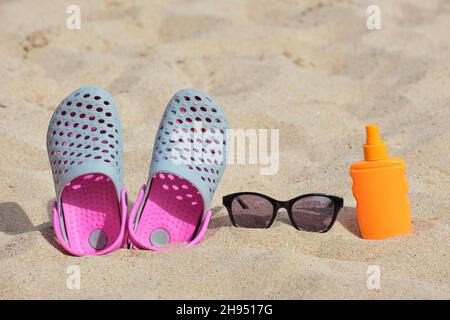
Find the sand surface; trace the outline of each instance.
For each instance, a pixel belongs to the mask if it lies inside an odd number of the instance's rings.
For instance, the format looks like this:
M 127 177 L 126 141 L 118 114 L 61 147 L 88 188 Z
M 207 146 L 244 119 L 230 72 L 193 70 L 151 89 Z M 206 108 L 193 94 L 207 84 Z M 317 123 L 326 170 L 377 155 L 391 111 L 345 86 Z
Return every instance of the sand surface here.
M 370 298 L 449 299 L 450 127 L 450 2 L 445 0 L 411 1 L 378 0 L 382 15 L 382 30 L 369 32 L 366 27 L 366 7 L 374 1 L 300 1 L 234 0 L 212 1 L 76 1 L 82 9 L 82 30 L 66 29 L 66 7 L 74 1 L 2 1 L 0 6 L 0 298 L 295 298 Z M 212 204 L 215 213 L 203 244 L 188 250 L 166 253 L 120 250 L 106 256 L 77 258 L 64 255 L 54 238 L 49 207 L 54 191 L 45 145 L 45 136 L 49 119 L 56 106 L 68 93 L 84 85 L 101 86 L 112 92 L 121 113 L 125 142 L 125 179 L 131 202 L 146 179 L 155 133 L 166 103 L 181 88 L 196 87 L 221 101 L 232 128 L 280 128 L 280 169 L 275 176 L 262 176 L 258 165 L 229 165 Z M 414 231 L 412 236 L 379 241 L 365 241 L 359 234 L 348 171 L 351 163 L 361 159 L 365 125 L 368 121 L 379 124 L 391 154 L 405 159 L 407 163 Z M 261 191 L 281 200 L 310 192 L 323 192 L 345 197 L 345 206 L 332 230 L 326 234 L 300 233 L 290 226 L 284 212 L 270 230 L 237 229 L 231 226 L 221 202 L 222 195 L 239 191 Z M 367 267 L 378 264 L 381 271 L 381 290 L 367 290 Z M 70 265 L 80 266 L 81 290 L 69 290 L 66 285 Z

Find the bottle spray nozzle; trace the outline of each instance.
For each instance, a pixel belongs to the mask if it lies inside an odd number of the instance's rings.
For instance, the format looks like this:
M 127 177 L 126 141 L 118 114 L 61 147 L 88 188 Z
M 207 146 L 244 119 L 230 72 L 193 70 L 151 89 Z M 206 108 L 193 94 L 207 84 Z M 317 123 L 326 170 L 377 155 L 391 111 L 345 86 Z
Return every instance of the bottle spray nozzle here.
M 387 146 L 383 141 L 379 133 L 379 129 L 377 125 L 366 125 L 366 143 L 364 146 L 364 158 L 368 161 L 372 161 L 386 159 L 388 155 L 387 152 Z

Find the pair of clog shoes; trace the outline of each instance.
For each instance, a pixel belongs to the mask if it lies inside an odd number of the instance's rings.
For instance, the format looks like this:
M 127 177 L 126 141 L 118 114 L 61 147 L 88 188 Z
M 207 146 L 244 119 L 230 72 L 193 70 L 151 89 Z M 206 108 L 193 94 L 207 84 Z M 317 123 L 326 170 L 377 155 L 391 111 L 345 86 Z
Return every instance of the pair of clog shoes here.
M 102 255 L 124 247 L 153 250 L 168 250 L 190 247 L 200 242 L 204 235 L 211 217 L 211 211 L 208 207 L 224 172 L 226 164 L 226 131 L 228 124 L 222 109 L 214 99 L 196 89 L 187 89 L 177 92 L 167 105 L 156 136 L 151 164 L 147 183 L 141 188 L 134 206 L 128 215 L 127 194 L 123 179 L 123 140 L 120 118 L 112 96 L 102 88 L 84 87 L 72 93 L 59 104 L 51 119 L 47 135 L 47 148 L 52 170 L 56 196 L 53 206 L 53 221 L 56 237 L 63 248 L 72 255 L 80 256 L 91 255 Z

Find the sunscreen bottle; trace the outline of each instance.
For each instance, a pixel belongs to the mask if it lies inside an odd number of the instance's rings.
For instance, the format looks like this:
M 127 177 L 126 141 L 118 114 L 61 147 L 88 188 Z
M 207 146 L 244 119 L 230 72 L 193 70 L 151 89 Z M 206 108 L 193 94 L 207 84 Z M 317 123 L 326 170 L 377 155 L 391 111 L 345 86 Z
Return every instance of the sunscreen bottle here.
M 387 146 L 380 137 L 377 125 L 366 125 L 366 143 L 364 146 L 364 160 L 351 165 L 350 174 L 353 180 L 353 186 L 352 191 L 357 203 L 357 208 L 356 208 L 361 234 L 364 239 L 384 239 L 392 236 L 409 234 L 412 232 L 411 217 L 411 212 L 407 194 L 408 190 L 408 184 L 405 175 L 406 168 L 404 160 L 392 157 L 388 157 Z

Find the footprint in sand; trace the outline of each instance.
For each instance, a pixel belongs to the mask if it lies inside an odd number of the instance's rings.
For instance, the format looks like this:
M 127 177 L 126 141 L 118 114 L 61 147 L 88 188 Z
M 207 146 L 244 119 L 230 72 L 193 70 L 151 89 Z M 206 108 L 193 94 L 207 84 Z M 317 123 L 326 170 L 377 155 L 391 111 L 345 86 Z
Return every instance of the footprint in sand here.
M 25 54 L 24 57 L 25 59 L 28 58 L 28 55 L 32 50 L 45 47 L 49 44 L 48 36 L 47 32 L 40 30 L 38 30 L 26 36 L 25 41 L 25 42 L 22 48 Z
M 292 53 L 287 51 L 285 51 L 281 54 L 292 61 L 291 62 L 300 67 L 302 67 L 304 66 L 304 62 L 302 58 L 296 56 Z
M 33 249 L 36 244 L 36 238 L 38 234 L 33 232 L 24 233 L 16 236 L 10 236 L 5 245 L 0 246 L 0 259 L 12 257 L 19 255 Z
M 310 13 L 314 13 L 322 9 L 326 8 L 330 8 L 343 3 L 349 4 L 353 1 L 349 0 L 335 0 L 331 1 L 322 1 L 315 4 L 306 8 L 301 14 L 302 16 L 306 15 Z

